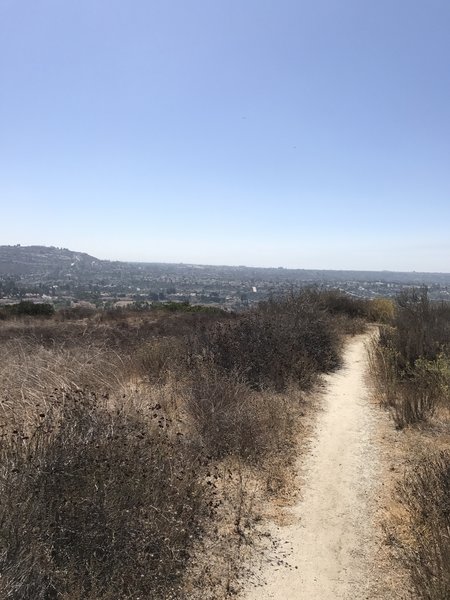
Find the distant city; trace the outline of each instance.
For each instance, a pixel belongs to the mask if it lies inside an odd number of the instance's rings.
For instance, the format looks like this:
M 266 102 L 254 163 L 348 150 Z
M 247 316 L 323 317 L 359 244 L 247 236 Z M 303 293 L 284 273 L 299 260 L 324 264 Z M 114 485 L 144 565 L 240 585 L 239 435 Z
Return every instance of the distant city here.
M 13 304 L 21 300 L 50 303 L 57 308 L 80 306 L 102 308 L 120 307 L 135 303 L 147 305 L 163 302 L 188 302 L 193 305 L 210 305 L 229 310 L 238 311 L 267 298 L 312 285 L 328 288 L 339 289 L 351 295 L 364 298 L 393 297 L 407 288 L 426 286 L 432 300 L 450 300 L 450 273 L 393 272 L 317 270 L 276 268 L 256 268 L 241 266 L 219 266 L 188 264 L 140 263 L 100 260 L 85 253 L 54 247 L 17 245 L 13 246 L 0 246 L 0 304 Z

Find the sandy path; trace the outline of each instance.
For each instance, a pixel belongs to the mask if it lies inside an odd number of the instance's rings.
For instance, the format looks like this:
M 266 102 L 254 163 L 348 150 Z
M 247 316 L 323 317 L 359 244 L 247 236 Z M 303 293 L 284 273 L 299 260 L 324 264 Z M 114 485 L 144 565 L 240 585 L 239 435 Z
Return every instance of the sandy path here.
M 290 567 L 280 566 L 277 560 L 263 568 L 263 586 L 251 589 L 245 596 L 246 600 L 337 600 L 346 599 L 359 600 L 376 597 L 371 592 L 377 576 L 373 567 L 376 563 L 379 540 L 373 524 L 378 493 L 380 464 L 377 434 L 378 409 L 371 406 L 365 381 L 367 362 L 365 345 L 370 336 L 362 335 L 351 339 L 345 351 L 343 369 L 326 377 L 326 388 L 323 399 L 323 409 L 318 416 L 310 448 L 302 463 L 302 497 L 290 511 L 289 525 L 275 529 L 273 533 L 280 539 L 280 546 L 292 550 L 287 556 Z

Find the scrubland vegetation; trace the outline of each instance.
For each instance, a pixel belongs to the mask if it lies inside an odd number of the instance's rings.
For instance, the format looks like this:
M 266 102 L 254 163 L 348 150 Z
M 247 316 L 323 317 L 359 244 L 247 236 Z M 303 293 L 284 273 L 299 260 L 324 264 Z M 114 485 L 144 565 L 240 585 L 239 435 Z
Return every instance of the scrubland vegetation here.
M 238 588 L 245 555 L 258 540 L 254 524 L 260 518 L 258 504 L 264 497 L 281 493 L 287 488 L 308 395 L 321 373 L 337 368 L 344 336 L 362 331 L 367 318 L 385 318 L 386 305 L 350 299 L 342 294 L 311 290 L 263 304 L 245 314 L 234 315 L 216 311 L 194 311 L 160 307 L 152 311 L 66 312 L 28 317 L 13 311 L 0 323 L 1 434 L 0 519 L 0 597 L 15 600 L 61 599 L 68 600 L 220 598 L 233 595 Z
M 399 484 L 397 500 L 400 506 L 401 523 L 397 523 L 396 534 L 402 557 L 410 570 L 417 598 L 429 600 L 444 600 L 450 597 L 450 347 L 450 304 L 429 302 L 426 290 L 413 290 L 398 297 L 396 309 L 390 325 L 381 328 L 379 339 L 371 349 L 372 369 L 377 391 L 382 403 L 391 413 L 397 428 L 407 430 L 411 450 L 407 475 Z

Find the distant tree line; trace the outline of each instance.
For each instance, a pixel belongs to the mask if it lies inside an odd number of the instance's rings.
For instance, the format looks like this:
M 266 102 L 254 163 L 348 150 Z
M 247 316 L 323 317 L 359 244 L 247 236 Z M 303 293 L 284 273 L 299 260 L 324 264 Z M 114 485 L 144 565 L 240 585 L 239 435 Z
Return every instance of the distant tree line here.
M 49 317 L 54 314 L 55 310 L 52 304 L 44 303 L 34 303 L 30 301 L 22 301 L 15 304 L 3 306 L 0 310 L 0 319 L 5 319 L 14 316 L 34 316 Z

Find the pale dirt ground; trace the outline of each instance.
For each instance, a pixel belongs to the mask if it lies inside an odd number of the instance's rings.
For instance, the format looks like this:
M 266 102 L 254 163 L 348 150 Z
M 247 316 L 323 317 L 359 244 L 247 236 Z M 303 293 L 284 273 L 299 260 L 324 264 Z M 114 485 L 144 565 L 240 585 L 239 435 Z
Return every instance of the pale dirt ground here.
M 258 584 L 252 583 L 243 595 L 244 600 L 359 600 L 368 599 L 405 600 L 413 598 L 408 589 L 407 581 L 395 559 L 395 550 L 388 542 L 382 526 L 384 514 L 388 509 L 396 477 L 403 467 L 402 444 L 387 415 L 371 400 L 367 380 L 367 356 L 366 345 L 372 333 L 353 337 L 346 346 L 343 368 L 326 377 L 321 410 L 317 416 L 309 447 L 299 461 L 299 486 L 301 494 L 294 505 L 286 509 L 283 515 L 269 525 L 271 539 L 277 539 L 276 550 L 264 558 L 259 566 Z

